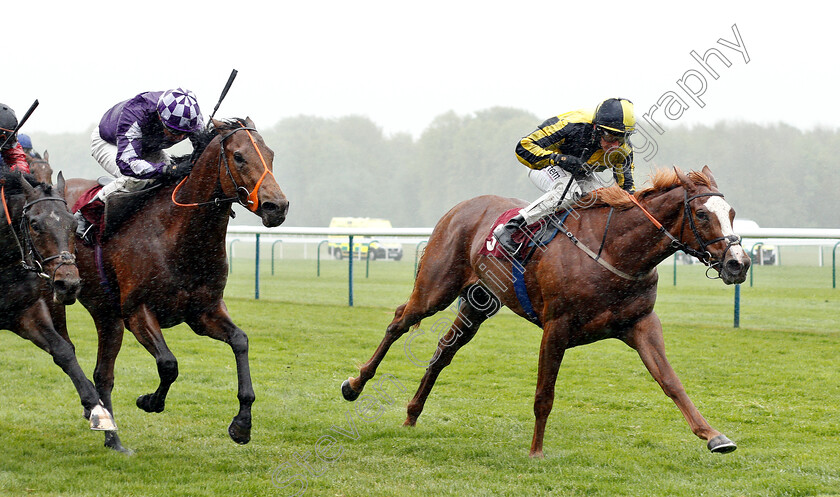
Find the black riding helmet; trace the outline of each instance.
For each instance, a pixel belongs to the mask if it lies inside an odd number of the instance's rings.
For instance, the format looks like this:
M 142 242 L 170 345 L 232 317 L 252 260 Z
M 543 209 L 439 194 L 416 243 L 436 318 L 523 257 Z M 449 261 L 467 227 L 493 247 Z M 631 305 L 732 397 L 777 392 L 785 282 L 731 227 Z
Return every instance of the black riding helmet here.
M 635 124 L 636 124 L 632 102 L 623 98 L 611 98 L 604 101 L 600 104 L 596 108 L 593 120 L 593 124 L 604 130 L 614 133 L 624 135 L 632 134 L 635 130 Z
M 14 131 L 18 124 L 18 121 L 14 112 L 11 108 L 4 104 L 0 103 L 0 144 L 6 143 L 2 147 L 4 150 L 12 148 L 17 142 L 17 138 L 14 133 Z

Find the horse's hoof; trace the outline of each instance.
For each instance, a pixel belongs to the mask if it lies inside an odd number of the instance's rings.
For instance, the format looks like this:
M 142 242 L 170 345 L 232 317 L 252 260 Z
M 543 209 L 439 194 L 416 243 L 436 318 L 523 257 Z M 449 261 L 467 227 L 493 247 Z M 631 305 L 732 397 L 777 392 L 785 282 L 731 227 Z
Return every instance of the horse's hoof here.
M 137 407 L 146 412 L 153 413 L 159 413 L 163 412 L 165 407 L 165 403 L 163 402 L 156 403 L 153 399 L 154 395 L 152 394 L 147 394 L 137 397 L 136 403 Z
M 234 419 L 229 426 L 228 431 L 229 435 L 233 441 L 239 444 L 243 445 L 249 443 L 250 439 L 250 432 L 251 430 L 250 425 L 246 427 L 244 426 L 240 426 L 235 419 Z
M 341 391 L 343 396 L 345 400 L 350 401 L 354 401 L 359 397 L 360 393 L 353 390 L 349 383 L 349 379 L 343 382 L 341 386 Z
M 737 449 L 737 445 L 727 437 L 721 434 L 708 441 L 707 446 L 710 451 L 714 453 L 728 453 L 733 451 Z

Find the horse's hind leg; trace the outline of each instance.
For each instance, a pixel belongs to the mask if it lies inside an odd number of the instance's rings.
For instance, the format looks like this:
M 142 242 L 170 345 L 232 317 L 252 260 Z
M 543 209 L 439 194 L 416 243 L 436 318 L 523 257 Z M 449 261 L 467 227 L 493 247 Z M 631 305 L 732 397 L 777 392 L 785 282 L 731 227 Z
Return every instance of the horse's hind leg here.
M 408 301 L 396 309 L 394 318 L 386 330 L 385 335 L 370 360 L 361 366 L 359 377 L 350 378 L 342 384 L 342 394 L 346 400 L 353 401 L 360 395 L 367 381 L 374 377 L 376 370 L 391 346 L 398 339 L 412 326 L 418 323 L 423 319 L 444 309 L 453 302 L 466 283 L 467 262 L 452 260 L 456 255 L 432 260 L 428 257 L 424 256 L 412 293 Z M 428 246 L 426 254 L 430 253 Z
M 186 322 L 197 334 L 210 337 L 227 343 L 233 351 L 237 368 L 239 411 L 229 426 L 228 433 L 232 440 L 240 444 L 245 444 L 249 442 L 252 423 L 251 414 L 251 409 L 255 396 L 251 380 L 248 353 L 249 347 L 248 338 L 244 331 L 234 324 L 223 301 L 219 301 L 217 308 L 201 316 L 196 320 Z
M 424 407 L 425 402 L 442 370 L 450 364 L 455 354 L 473 338 L 481 324 L 495 313 L 501 307 L 498 299 L 480 285 L 473 285 L 462 293 L 462 299 L 456 316 L 450 329 L 440 340 L 436 351 L 421 381 L 417 391 L 407 407 L 407 417 L 404 424 L 408 426 L 414 426 Z

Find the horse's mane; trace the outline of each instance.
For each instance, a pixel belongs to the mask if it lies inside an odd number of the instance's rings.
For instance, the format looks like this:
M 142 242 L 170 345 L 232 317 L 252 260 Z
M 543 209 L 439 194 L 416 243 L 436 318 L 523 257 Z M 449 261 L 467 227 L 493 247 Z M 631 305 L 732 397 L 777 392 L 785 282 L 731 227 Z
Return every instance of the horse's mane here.
M 18 172 L 13 172 L 8 170 L 0 171 L 0 183 L 5 187 L 4 190 L 7 196 L 9 195 L 22 194 L 23 192 L 22 185 L 20 179 L 22 175 Z M 48 195 L 52 195 L 52 186 L 38 181 L 32 174 L 23 174 L 23 177 L 31 186 L 36 187 L 41 186 L 45 193 Z
M 245 119 L 239 118 L 232 118 L 221 120 L 215 120 L 215 122 L 220 122 L 221 126 L 217 128 L 214 124 L 200 130 L 192 135 L 190 139 L 193 147 L 193 153 L 175 158 L 177 160 L 189 157 L 192 162 L 195 162 L 201 155 L 212 140 L 218 135 L 244 127 Z
M 615 184 L 611 186 L 593 191 L 581 198 L 577 203 L 585 209 L 608 206 L 622 211 L 631 208 L 635 205 L 628 197 L 625 191 Z M 659 169 L 652 172 L 650 178 L 651 187 L 637 191 L 634 195 L 636 199 L 641 199 L 653 194 L 666 192 L 681 185 L 675 169 Z M 711 186 L 711 182 L 707 176 L 701 172 L 689 171 L 688 176 L 695 184 Z

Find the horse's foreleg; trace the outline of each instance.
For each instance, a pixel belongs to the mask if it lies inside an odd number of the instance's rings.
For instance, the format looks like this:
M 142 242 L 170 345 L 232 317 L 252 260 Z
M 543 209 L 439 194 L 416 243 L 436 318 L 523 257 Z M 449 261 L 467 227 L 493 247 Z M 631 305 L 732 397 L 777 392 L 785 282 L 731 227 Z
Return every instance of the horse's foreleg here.
M 529 455 L 533 458 L 544 458 L 543 447 L 544 436 L 548 417 L 552 409 L 554 400 L 556 379 L 568 342 L 568 333 L 565 322 L 558 320 L 547 322 L 544 327 L 540 350 L 537 381 L 534 404 L 535 426 Z
M 425 402 L 442 370 L 450 364 L 456 353 L 474 337 L 480 326 L 499 306 L 497 301 L 491 302 L 494 298 L 482 288 L 479 292 L 481 300 L 488 302 L 487 306 L 480 304 L 481 310 L 477 309 L 471 302 L 469 298 L 462 300 L 457 314 L 448 332 L 440 339 L 436 350 L 414 396 L 407 406 L 407 416 L 404 426 L 414 426 L 424 407 Z
M 656 313 L 652 313 L 635 324 L 625 339 L 626 343 L 637 351 L 646 367 L 668 397 L 672 399 L 680 410 L 687 421 L 693 433 L 702 439 L 708 441 L 708 447 L 711 451 L 724 453 L 734 451 L 737 447 L 733 442 L 709 425 L 688 396 L 681 382 L 666 357 L 661 323 Z
M 251 423 L 251 407 L 255 399 L 255 395 L 251 379 L 248 354 L 249 345 L 247 334 L 233 323 L 224 303 L 220 302 L 219 306 L 213 311 L 203 315 L 196 321 L 187 322 L 197 334 L 207 336 L 224 342 L 230 345 L 234 354 L 237 369 L 239 410 L 229 426 L 228 432 L 233 441 L 243 445 L 250 441 Z
M 85 375 L 78 363 L 72 344 L 64 339 L 55 329 L 44 301 L 40 301 L 23 313 L 13 331 L 20 336 L 29 340 L 52 356 L 54 361 L 67 375 L 71 380 L 79 395 L 86 419 L 90 419 L 91 412 L 97 411 L 97 421 L 90 426 L 94 429 L 112 429 L 113 422 L 109 414 L 100 412 L 100 398 L 93 384 Z
M 136 404 L 139 408 L 147 412 L 161 413 L 165 408 L 165 399 L 172 384 L 178 377 L 178 367 L 177 360 L 168 347 L 165 341 L 156 316 L 143 303 L 127 320 L 127 325 L 142 346 L 155 358 L 157 366 L 160 382 L 155 392 L 138 397 Z
M 115 362 L 121 348 L 124 333 L 123 320 L 107 306 L 102 307 L 87 307 L 94 320 L 98 336 L 97 360 L 93 376 L 97 391 L 102 402 L 106 409 L 114 416 L 111 394 L 114 386 L 114 374 Z M 124 447 L 116 431 L 107 431 L 105 435 L 105 446 L 119 452 L 127 454 L 133 454 L 132 450 Z
M 54 300 L 52 292 L 47 285 L 42 292 L 42 299 L 47 306 L 54 327 L 58 334 L 68 342 L 75 351 L 75 347 L 70 338 L 66 324 L 66 312 L 65 305 L 57 302 Z

